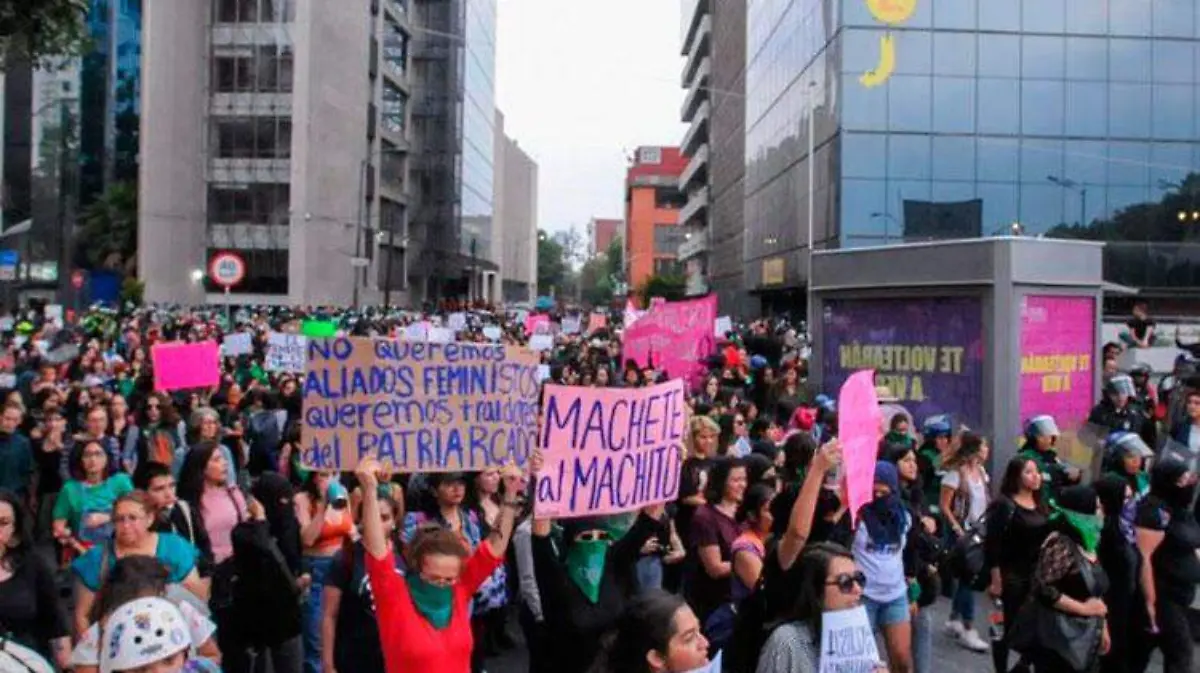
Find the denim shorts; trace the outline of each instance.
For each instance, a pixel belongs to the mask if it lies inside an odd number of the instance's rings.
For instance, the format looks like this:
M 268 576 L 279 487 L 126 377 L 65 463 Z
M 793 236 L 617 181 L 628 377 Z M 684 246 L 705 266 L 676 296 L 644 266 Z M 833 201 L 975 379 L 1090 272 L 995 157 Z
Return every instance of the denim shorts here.
M 872 629 L 877 631 L 883 627 L 909 622 L 910 617 L 909 604 L 907 596 L 903 595 L 893 601 L 885 602 L 878 602 L 864 596 L 863 601 Z

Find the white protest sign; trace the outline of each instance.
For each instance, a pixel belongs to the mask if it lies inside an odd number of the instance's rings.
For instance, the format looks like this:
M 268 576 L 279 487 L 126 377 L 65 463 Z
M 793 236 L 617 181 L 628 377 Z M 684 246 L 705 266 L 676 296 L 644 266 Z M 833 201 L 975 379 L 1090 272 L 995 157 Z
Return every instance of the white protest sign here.
M 564 317 L 561 324 L 561 330 L 563 334 L 579 334 L 581 327 L 581 319 L 579 315 Z
M 537 375 L 539 383 L 550 379 L 551 375 L 551 369 L 549 365 L 545 364 L 539 364 L 537 368 Z
M 64 308 L 62 305 L 54 304 L 47 304 L 44 308 L 44 316 L 45 320 L 57 326 L 63 326 Z
M 408 325 L 405 329 L 405 339 L 413 341 L 427 341 L 429 336 L 427 323 L 421 322 Z
M 732 322 L 730 316 L 720 316 L 715 320 L 714 327 L 714 336 L 721 339 L 725 338 L 727 333 L 732 331 Z
M 272 332 L 268 336 L 268 347 L 265 360 L 266 370 L 274 372 L 300 373 L 304 371 L 306 360 L 307 339 L 304 335 L 288 333 Z
M 451 329 L 439 327 L 431 327 L 428 331 L 428 341 L 431 343 L 450 343 L 453 341 L 454 333 Z
M 466 329 L 467 325 L 466 314 L 459 312 L 461 313 L 453 313 L 448 316 L 447 327 L 454 331 L 461 331 Z
M 225 356 L 235 356 L 252 353 L 253 349 L 252 338 L 252 334 L 245 332 L 240 332 L 225 336 L 222 343 L 222 351 Z
M 869 622 L 865 607 L 861 605 L 851 609 L 827 612 L 822 614 L 822 625 L 819 673 L 873 673 L 882 666 L 874 635 Z
M 502 332 L 500 327 L 490 325 L 484 327 L 482 331 L 484 336 L 491 341 L 496 341 L 500 340 Z
M 532 350 L 539 351 L 545 351 L 553 349 L 553 336 L 548 334 L 534 334 L 529 341 L 529 346 Z

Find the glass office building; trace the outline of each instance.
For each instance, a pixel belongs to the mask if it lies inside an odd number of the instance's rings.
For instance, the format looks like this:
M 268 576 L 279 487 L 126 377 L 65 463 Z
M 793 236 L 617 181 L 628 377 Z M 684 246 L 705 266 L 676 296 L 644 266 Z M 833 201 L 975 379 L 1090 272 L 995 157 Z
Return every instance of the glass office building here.
M 465 41 L 462 158 L 462 220 L 461 253 L 475 260 L 491 259 L 494 214 L 493 202 L 495 125 L 495 62 L 496 0 L 472 0 L 466 2 Z
M 1137 204 L 1158 203 L 1200 164 L 1200 88 L 1200 11 L 1195 0 L 916 0 L 911 13 L 888 26 L 875 16 L 865 0 L 750 0 L 748 16 L 746 146 L 746 239 L 743 253 L 747 285 L 761 292 L 769 304 L 806 283 L 809 195 L 812 191 L 815 248 L 856 247 L 1013 233 L 1042 234 L 1062 225 L 1086 225 Z M 885 35 L 894 43 L 894 69 L 888 78 L 863 75 L 880 69 Z M 809 190 L 809 110 L 816 111 L 814 186 Z M 891 5 L 906 8 L 913 2 L 896 0 Z

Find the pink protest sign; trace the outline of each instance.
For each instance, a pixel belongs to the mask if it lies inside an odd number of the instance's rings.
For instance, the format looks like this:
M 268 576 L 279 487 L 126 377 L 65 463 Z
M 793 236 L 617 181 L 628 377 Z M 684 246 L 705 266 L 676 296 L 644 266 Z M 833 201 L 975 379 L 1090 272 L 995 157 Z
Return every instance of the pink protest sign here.
M 875 370 L 862 370 L 851 375 L 841 387 L 838 399 L 838 436 L 842 445 L 843 467 L 846 478 L 850 513 L 854 523 L 861 507 L 873 499 L 874 470 L 879 448 L 881 433 L 880 413 L 874 380 Z
M 607 318 L 604 314 L 598 313 L 591 313 L 589 319 L 586 332 L 589 334 L 607 327 Z
M 1029 295 L 1022 298 L 1021 309 L 1019 403 L 1021 424 L 1038 415 L 1052 415 L 1064 436 L 1060 438 L 1059 451 L 1066 460 L 1082 466 L 1090 461 L 1090 451 L 1077 440 L 1076 435 L 1089 414 L 1096 396 L 1093 390 L 1096 340 L 1096 301 L 1091 297 Z
M 632 327 L 628 327 L 623 338 L 623 357 L 637 362 L 639 366 L 646 367 L 652 362 L 655 368 L 666 372 L 670 378 L 688 378 L 703 370 L 702 360 L 714 352 L 715 346 L 713 327 L 716 316 L 717 302 L 715 294 L 699 299 L 663 303 L 640 318 Z
M 169 391 L 182 389 L 211 387 L 219 384 L 219 346 L 214 340 L 196 343 L 170 342 L 155 345 L 150 349 L 155 381 L 155 391 Z
M 539 328 L 546 333 L 549 333 L 550 323 L 550 317 L 546 314 L 527 314 L 525 321 L 525 327 L 526 335 L 530 336 L 538 332 Z
M 636 389 L 612 389 L 546 385 L 543 392 L 543 420 L 538 442 L 545 465 L 535 480 L 535 512 L 538 517 L 563 518 L 620 513 L 677 499 L 687 419 L 683 381 L 678 379 L 654 386 Z

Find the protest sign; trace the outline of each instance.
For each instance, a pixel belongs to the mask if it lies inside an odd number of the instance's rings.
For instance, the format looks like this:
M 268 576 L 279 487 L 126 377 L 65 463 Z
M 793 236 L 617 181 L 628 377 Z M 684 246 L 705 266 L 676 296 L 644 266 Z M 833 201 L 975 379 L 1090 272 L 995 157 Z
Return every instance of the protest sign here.
M 714 336 L 718 339 L 725 339 L 729 332 L 733 331 L 731 317 L 727 316 L 722 316 L 717 318 L 714 325 Z
M 532 350 L 541 352 L 551 350 L 553 347 L 553 336 L 546 334 L 535 334 L 529 338 L 529 346 Z
M 354 469 L 363 457 L 373 456 L 387 468 L 403 472 L 477 471 L 514 464 L 523 467 L 537 441 L 538 357 L 527 349 L 487 344 L 454 343 L 444 344 L 369 338 L 309 340 L 303 387 L 302 461 L 307 468 L 344 471 Z
M 404 333 L 404 338 L 411 341 L 428 341 L 428 328 L 427 323 L 419 322 L 406 326 Z
M 537 441 L 544 457 L 544 468 L 538 476 L 535 491 L 535 511 L 539 517 L 562 518 L 620 513 L 675 499 L 678 493 L 687 418 L 684 400 L 684 381 L 677 379 L 655 386 L 637 389 L 612 389 L 549 385 L 544 387 L 542 431 Z
M 450 330 L 457 331 L 461 331 L 466 329 L 467 325 L 466 315 L 460 312 L 458 313 L 453 313 L 448 316 L 447 326 Z
M 182 389 L 211 387 L 217 385 L 220 377 L 219 364 L 219 348 L 214 340 L 196 343 L 173 342 L 156 344 L 150 349 L 155 381 L 155 391 L 170 391 Z
M 336 336 L 337 332 L 337 327 L 336 323 L 326 320 L 305 320 L 301 326 L 301 334 L 311 338 L 327 338 Z
M 549 365 L 545 364 L 539 364 L 537 368 L 537 375 L 539 382 L 543 382 L 551 378 L 551 369 Z
M 300 373 L 304 371 L 306 359 L 307 337 L 297 334 L 271 332 L 268 336 L 268 346 L 265 361 L 266 370 L 274 372 Z
M 428 341 L 432 343 L 451 343 L 454 339 L 454 333 L 451 329 L 439 327 L 430 327 L 428 331 Z
M 499 341 L 501 337 L 502 331 L 500 327 L 492 325 L 484 327 L 482 331 L 485 338 L 491 341 Z
M 245 332 L 240 332 L 225 336 L 222 342 L 222 352 L 224 356 L 231 357 L 250 353 L 253 351 L 252 334 Z
M 626 329 L 623 340 L 624 346 L 623 357 L 634 360 L 642 368 L 652 365 L 657 369 L 666 372 L 670 378 L 689 378 L 704 372 L 702 361 L 716 349 L 713 331 L 717 303 L 715 294 L 704 298 L 659 304 L 647 314 L 637 319 L 636 324 Z
M 874 634 L 871 627 L 865 607 L 861 605 L 850 609 L 824 612 L 821 617 L 822 628 L 819 658 L 819 673 L 874 673 L 881 668 L 881 662 Z
M 587 327 L 587 332 L 589 334 L 607 327 L 607 318 L 605 314 L 595 312 L 589 315 L 589 321 Z
M 569 316 L 563 318 L 561 325 L 561 332 L 568 335 L 579 334 L 581 327 L 581 317 L 577 315 Z
M 864 370 L 851 375 L 842 386 L 838 398 L 838 434 L 842 447 L 843 464 L 845 469 L 850 512 L 853 524 L 861 507 L 871 501 L 873 496 L 874 470 L 881 436 L 879 407 L 875 387 L 873 370 Z
M 528 314 L 524 322 L 526 335 L 530 336 L 537 333 L 550 333 L 550 317 L 546 314 Z

